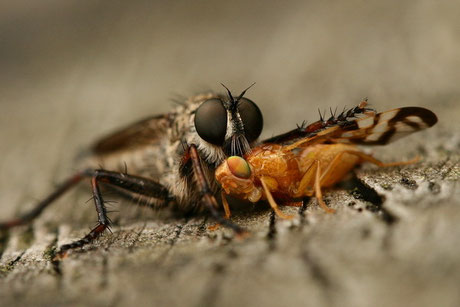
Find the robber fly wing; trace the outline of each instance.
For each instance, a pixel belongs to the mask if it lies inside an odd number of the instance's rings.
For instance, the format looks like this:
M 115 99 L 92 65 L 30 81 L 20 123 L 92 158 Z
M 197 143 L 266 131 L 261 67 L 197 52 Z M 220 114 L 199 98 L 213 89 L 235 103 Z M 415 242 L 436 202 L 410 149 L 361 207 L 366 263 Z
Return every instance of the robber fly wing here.
M 161 137 L 165 134 L 170 121 L 168 115 L 159 115 L 150 117 L 130 125 L 111 134 L 103 138 L 93 145 L 92 151 L 97 154 L 106 154 L 127 149 L 153 144 L 160 142 Z

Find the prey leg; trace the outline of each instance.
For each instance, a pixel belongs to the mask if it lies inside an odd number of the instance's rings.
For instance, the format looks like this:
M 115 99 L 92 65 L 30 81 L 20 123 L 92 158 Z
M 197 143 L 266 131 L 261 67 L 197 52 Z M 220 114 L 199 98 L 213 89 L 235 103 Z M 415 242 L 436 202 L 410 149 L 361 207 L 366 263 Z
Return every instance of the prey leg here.
M 315 184 L 314 189 L 315 187 L 315 196 L 320 206 L 328 213 L 334 213 L 336 209 L 329 208 L 323 200 L 322 196 L 321 185 L 321 165 L 320 161 L 316 161 L 316 169 Z
M 413 159 L 408 161 L 398 162 L 385 163 L 378 160 L 371 156 L 360 151 L 347 150 L 339 153 L 334 158 L 322 174 L 320 168 L 320 163 L 321 162 L 317 161 L 317 165 L 315 183 L 315 195 L 319 203 L 323 209 L 327 212 L 335 212 L 335 210 L 328 208 L 322 199 L 321 186 L 323 183 L 328 181 L 334 174 L 334 170 L 337 165 L 341 163 L 341 159 L 344 154 L 354 155 L 365 161 L 372 163 L 380 167 L 390 167 L 394 166 L 407 165 L 415 163 L 419 160 L 419 156 Z
M 231 213 L 229 205 L 225 195 L 226 195 L 224 191 L 222 189 L 221 194 L 221 199 L 224 210 L 225 213 L 224 218 L 228 220 L 231 216 Z M 213 231 L 217 230 L 219 228 L 220 224 L 218 223 L 215 224 L 208 227 L 208 230 Z
M 221 197 L 224 210 L 225 214 L 224 218 L 229 219 L 230 219 L 231 215 L 230 207 L 226 198 L 225 193 L 222 189 L 221 193 Z
M 420 157 L 418 156 L 410 160 L 406 161 L 393 162 L 385 163 L 377 159 L 376 159 L 372 156 L 359 151 L 345 151 L 345 153 L 347 153 L 352 154 L 357 156 L 363 160 L 374 164 L 380 167 L 390 167 L 397 166 L 408 165 L 416 163 L 420 160 Z
M 330 179 L 331 176 L 334 176 L 334 170 L 342 161 L 342 157 L 345 153 L 350 154 L 354 154 L 359 151 L 342 151 L 335 156 L 321 175 L 320 164 L 317 160 L 317 166 L 315 180 L 315 189 L 316 197 L 318 201 L 322 208 L 326 210 L 326 212 L 332 213 L 336 211 L 335 210 L 327 207 L 322 199 L 321 186 Z
M 319 160 L 312 160 L 301 180 L 296 194 L 296 197 L 306 196 L 310 196 L 314 193 L 319 205 L 327 212 L 330 213 L 335 213 L 335 210 L 328 207 L 325 203 L 322 198 L 321 183 L 322 178 L 321 173 L 321 164 Z M 309 190 L 309 187 L 313 184 L 314 192 Z
M 287 215 L 282 212 L 279 208 L 271 193 L 265 180 L 262 176 L 260 179 L 260 181 L 261 183 L 265 193 L 267 200 L 275 213 L 278 216 L 281 218 L 286 219 L 291 219 L 294 217 L 291 215 Z

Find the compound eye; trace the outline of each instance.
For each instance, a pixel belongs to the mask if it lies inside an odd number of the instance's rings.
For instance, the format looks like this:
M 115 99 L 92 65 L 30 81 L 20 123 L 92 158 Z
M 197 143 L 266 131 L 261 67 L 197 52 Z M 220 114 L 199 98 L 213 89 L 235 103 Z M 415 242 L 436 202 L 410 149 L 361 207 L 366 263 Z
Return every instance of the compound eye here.
M 213 98 L 208 100 L 201 104 L 196 111 L 195 116 L 194 122 L 196 130 L 199 136 L 204 140 L 212 144 L 217 145 L 222 145 L 225 139 L 226 132 L 227 126 L 227 112 L 221 100 L 216 98 Z
M 251 175 L 251 170 L 248 163 L 247 164 L 246 160 L 241 157 L 237 156 L 232 156 L 227 159 L 227 164 L 232 174 L 237 177 L 244 179 L 248 179 Z
M 257 105 L 252 101 L 246 98 L 242 98 L 239 100 L 238 107 L 239 113 L 243 122 L 244 127 L 245 135 L 248 141 L 251 142 L 257 139 L 260 135 L 262 131 L 263 127 L 263 117 L 261 112 Z

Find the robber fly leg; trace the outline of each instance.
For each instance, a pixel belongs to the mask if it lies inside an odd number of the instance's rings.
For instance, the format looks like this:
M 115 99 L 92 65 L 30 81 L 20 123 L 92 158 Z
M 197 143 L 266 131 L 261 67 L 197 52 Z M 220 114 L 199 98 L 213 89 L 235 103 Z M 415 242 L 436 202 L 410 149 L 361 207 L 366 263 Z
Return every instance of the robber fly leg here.
M 107 211 L 105 206 L 103 200 L 98 183 L 98 179 L 97 175 L 94 175 L 91 180 L 92 192 L 95 206 L 98 216 L 98 224 L 83 238 L 68 244 L 62 245 L 59 251 L 59 255 L 62 256 L 70 249 L 78 248 L 90 243 L 99 237 L 104 231 L 110 227 L 110 220 L 107 215 Z
M 216 200 L 210 188 L 202 167 L 201 162 L 197 149 L 195 145 L 190 145 L 188 149 L 192 163 L 194 173 L 201 195 L 203 203 L 210 212 L 214 219 L 220 224 L 224 226 L 232 229 L 238 234 L 243 234 L 247 232 L 244 229 L 224 218 L 218 210 L 218 205 Z
M 18 226 L 26 224 L 32 221 L 41 214 L 41 212 L 59 197 L 86 177 L 85 171 L 77 173 L 66 180 L 57 186 L 56 190 L 43 200 L 36 205 L 33 209 L 19 217 L 6 222 L 0 223 L 0 230 L 4 230 L 12 228 Z
M 145 196 L 153 197 L 159 199 L 168 199 L 169 194 L 167 189 L 160 184 L 152 180 L 137 176 L 129 175 L 125 173 L 102 170 L 86 170 L 84 174 L 88 177 L 91 177 L 91 183 L 94 202 L 98 217 L 98 224 L 86 236 L 79 240 L 62 246 L 59 253 L 63 255 L 67 250 L 80 247 L 90 243 L 99 237 L 105 230 L 110 228 L 111 222 L 107 215 L 107 211 L 99 188 L 99 183 L 117 187 L 130 192 Z
M 57 187 L 57 189 L 30 211 L 16 219 L 0 223 L 0 230 L 4 230 L 29 223 L 39 216 L 43 210 L 59 197 L 82 180 L 82 179 L 90 177 L 93 195 L 96 209 L 98 216 L 98 224 L 90 233 L 80 240 L 61 247 L 61 253 L 73 248 L 80 247 L 94 240 L 108 228 L 110 224 L 99 187 L 99 183 L 115 186 L 122 189 L 142 195 L 165 200 L 169 199 L 169 194 L 167 189 L 157 182 L 137 176 L 129 175 L 124 173 L 101 170 L 88 169 L 77 173 L 66 180 Z

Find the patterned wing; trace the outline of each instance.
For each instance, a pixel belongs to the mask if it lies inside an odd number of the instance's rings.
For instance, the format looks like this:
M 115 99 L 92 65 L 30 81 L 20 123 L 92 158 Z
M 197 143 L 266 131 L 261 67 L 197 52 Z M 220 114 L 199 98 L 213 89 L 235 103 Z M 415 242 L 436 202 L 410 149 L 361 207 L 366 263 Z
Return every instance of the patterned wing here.
M 284 145 L 297 141 L 301 139 L 310 138 L 316 136 L 320 132 L 326 130 L 330 132 L 329 128 L 334 128 L 346 125 L 355 120 L 363 116 L 375 115 L 376 111 L 373 109 L 367 107 L 367 97 L 357 106 L 346 111 L 346 109 L 337 116 L 331 111 L 331 117 L 326 121 L 320 111 L 320 120 L 308 125 L 304 122 L 295 129 L 283 134 L 272 137 L 261 142 L 262 144 L 273 143 Z
M 380 113 L 367 112 L 363 117 L 340 122 L 338 121 L 334 124 L 328 127 L 314 131 L 311 135 L 292 144 L 287 147 L 288 151 L 297 147 L 303 147 L 318 143 L 330 141 L 337 143 L 344 143 L 366 145 L 384 145 L 407 135 L 433 126 L 437 121 L 436 115 L 431 111 L 427 109 L 419 107 L 404 107 Z
M 437 121 L 436 115 L 431 111 L 427 109 L 419 107 L 404 107 L 380 113 L 370 116 L 358 119 L 342 127 L 342 131 L 335 136 L 335 141 L 339 142 L 366 145 L 384 145 L 410 134 L 433 126 Z

